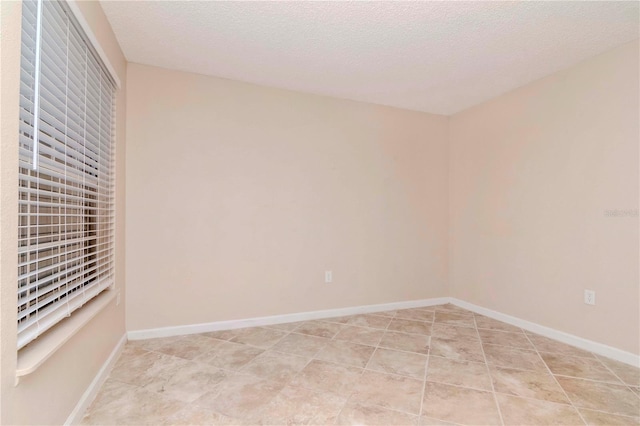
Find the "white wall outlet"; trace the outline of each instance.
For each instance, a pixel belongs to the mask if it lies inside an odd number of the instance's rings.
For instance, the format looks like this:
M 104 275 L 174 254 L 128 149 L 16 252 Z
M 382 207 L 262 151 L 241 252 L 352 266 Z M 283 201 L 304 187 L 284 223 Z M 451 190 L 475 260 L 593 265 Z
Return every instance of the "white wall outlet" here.
M 121 294 L 119 290 L 117 293 L 116 300 L 116 304 L 117 306 L 120 305 L 121 299 Z
M 332 271 L 328 270 L 326 271 L 325 272 L 325 283 L 332 283 Z
M 595 291 L 591 290 L 586 290 L 585 288 L 584 293 L 584 303 L 590 305 L 595 305 Z

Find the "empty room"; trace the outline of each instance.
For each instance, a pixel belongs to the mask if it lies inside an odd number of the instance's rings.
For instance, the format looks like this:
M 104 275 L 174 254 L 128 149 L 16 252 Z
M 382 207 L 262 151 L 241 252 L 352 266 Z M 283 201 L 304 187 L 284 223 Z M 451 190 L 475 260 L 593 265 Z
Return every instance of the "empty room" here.
M 0 424 L 5 425 L 640 425 L 640 1 L 545 1 L 289 2 L 2 0 L 0 4 Z

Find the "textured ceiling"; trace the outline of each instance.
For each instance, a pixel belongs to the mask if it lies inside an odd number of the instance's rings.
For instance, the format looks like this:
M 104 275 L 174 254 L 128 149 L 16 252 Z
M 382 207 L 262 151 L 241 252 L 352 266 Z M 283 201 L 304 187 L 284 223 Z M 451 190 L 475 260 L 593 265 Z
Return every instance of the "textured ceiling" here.
M 103 1 L 102 5 L 128 60 L 132 62 L 250 82 L 259 84 L 440 114 L 452 114 L 639 37 L 639 2 L 483 2 L 224 2 L 202 1 Z

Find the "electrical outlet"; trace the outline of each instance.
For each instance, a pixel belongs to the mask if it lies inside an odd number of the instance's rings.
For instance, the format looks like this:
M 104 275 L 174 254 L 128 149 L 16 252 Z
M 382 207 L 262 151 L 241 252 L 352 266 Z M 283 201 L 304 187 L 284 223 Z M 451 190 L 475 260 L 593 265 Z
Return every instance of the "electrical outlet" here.
M 326 271 L 325 272 L 325 283 L 332 283 L 332 271 L 328 270 Z
M 116 305 L 118 306 L 120 304 L 121 300 L 121 295 L 120 291 L 117 292 Z
M 595 305 L 595 291 L 591 290 L 586 290 L 585 288 L 584 293 L 584 303 L 590 305 Z

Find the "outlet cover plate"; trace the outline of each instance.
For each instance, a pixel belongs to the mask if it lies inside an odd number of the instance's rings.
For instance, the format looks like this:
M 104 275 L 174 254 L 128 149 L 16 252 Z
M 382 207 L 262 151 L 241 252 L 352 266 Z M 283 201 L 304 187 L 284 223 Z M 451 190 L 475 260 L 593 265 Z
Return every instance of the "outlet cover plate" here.
M 595 305 L 595 292 L 596 291 L 584 289 L 584 303 L 590 305 Z

